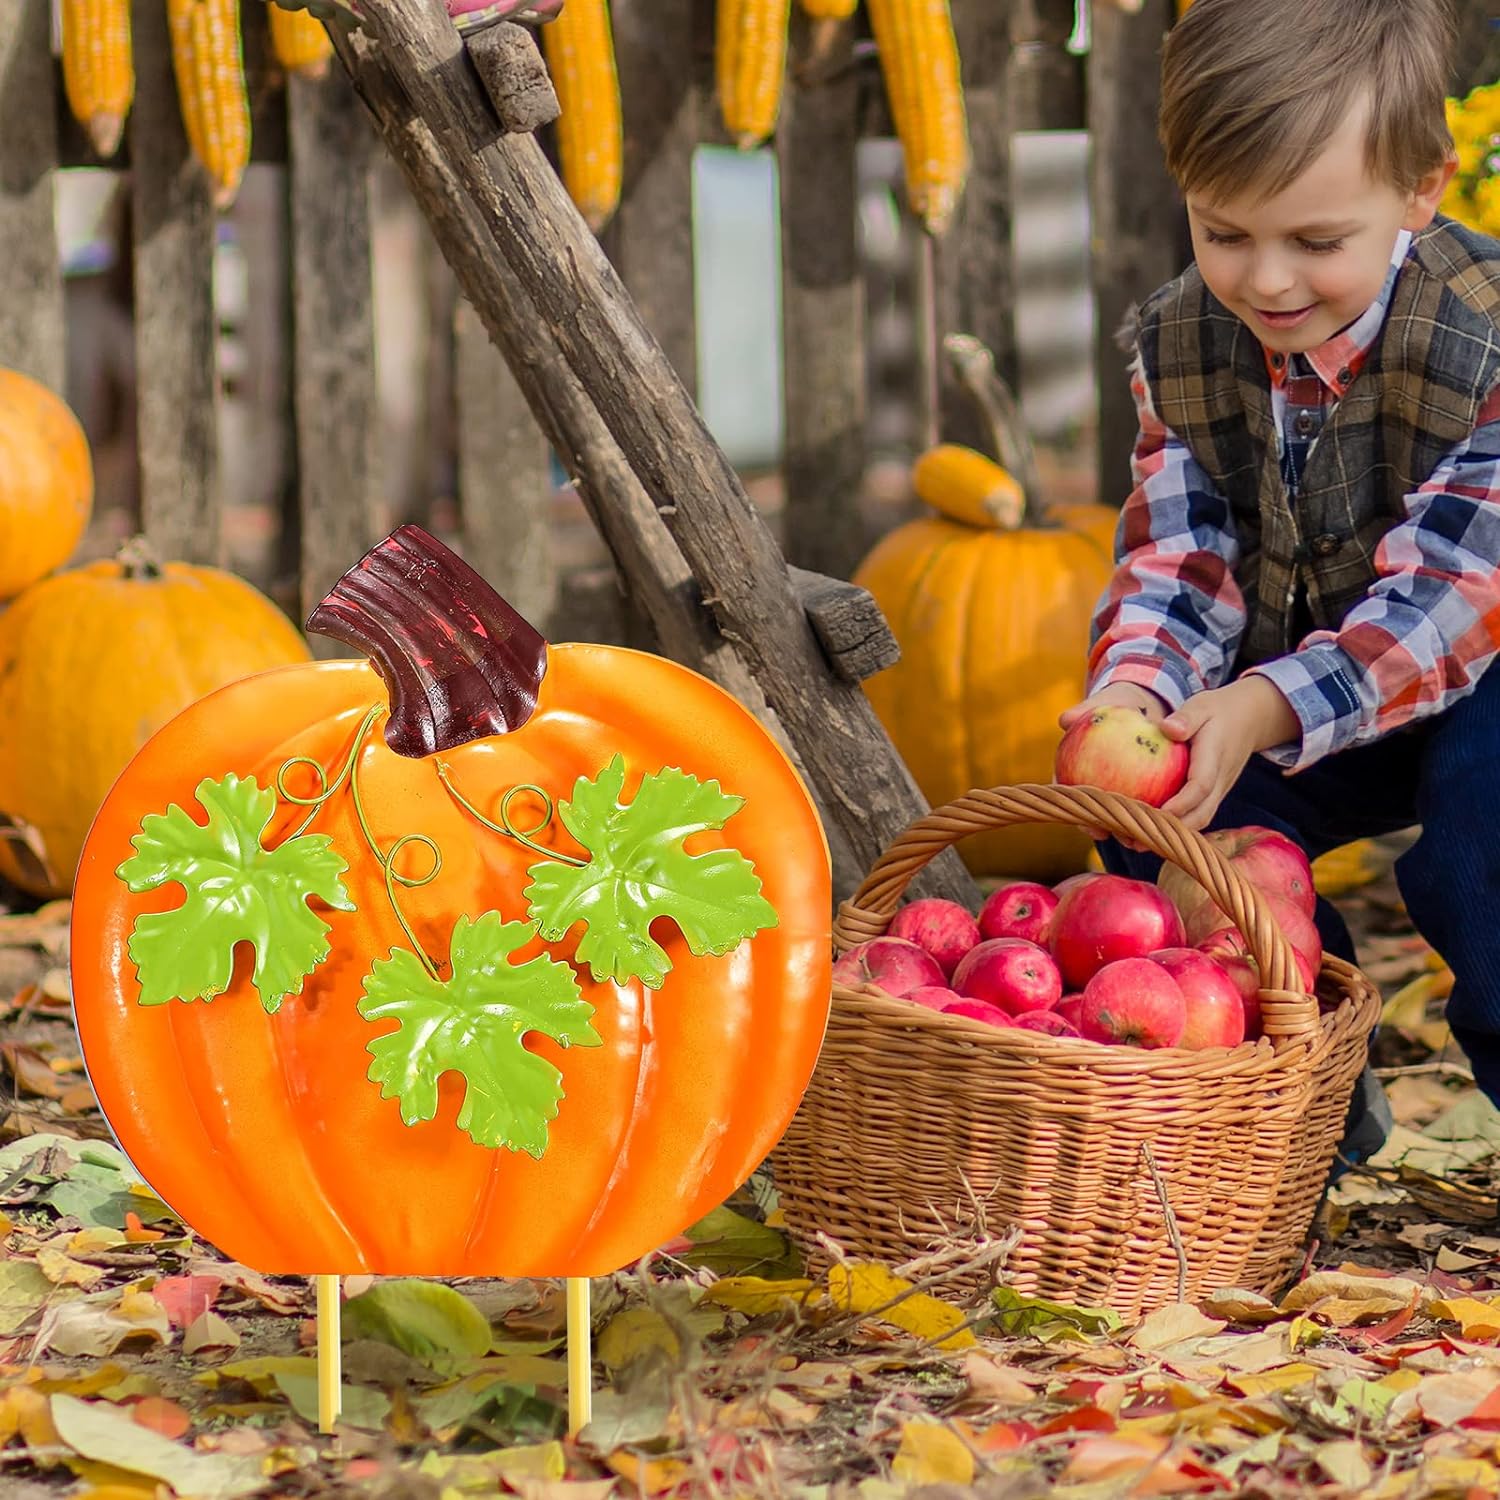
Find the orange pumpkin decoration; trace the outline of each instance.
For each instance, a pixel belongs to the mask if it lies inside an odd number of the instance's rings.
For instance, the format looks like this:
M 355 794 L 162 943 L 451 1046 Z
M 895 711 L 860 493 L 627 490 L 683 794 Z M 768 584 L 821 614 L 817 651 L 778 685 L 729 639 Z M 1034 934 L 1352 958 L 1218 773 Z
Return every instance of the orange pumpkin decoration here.
M 86 437 L 74 413 L 60 397 L 30 377 L 13 370 L 0 370 L 0 599 L 10 598 L 66 561 L 83 535 L 92 511 L 94 485 L 91 458 Z
M 310 657 L 302 635 L 276 606 L 241 578 L 222 570 L 176 562 L 158 563 L 140 538 L 125 543 L 118 554 L 34 583 L 0 616 L 0 812 L 27 831 L 28 838 L 0 838 L 0 874 L 36 896 L 67 893 L 91 820 L 114 779 L 144 741 L 173 715 L 207 692 L 233 679 Z
M 723 1201 L 767 1154 L 797 1106 L 820 1046 L 829 1006 L 831 893 L 827 846 L 809 796 L 779 746 L 744 708 L 703 677 L 656 656 L 595 644 L 548 645 L 438 542 L 405 526 L 344 576 L 308 624 L 364 648 L 377 662 L 329 661 L 275 670 L 220 689 L 170 721 L 129 764 L 97 816 L 80 865 L 73 912 L 73 978 L 78 1026 L 92 1083 L 120 1144 L 162 1198 L 226 1254 L 264 1270 L 301 1274 L 589 1276 L 626 1265 Z M 274 890 L 270 871 L 302 873 Z

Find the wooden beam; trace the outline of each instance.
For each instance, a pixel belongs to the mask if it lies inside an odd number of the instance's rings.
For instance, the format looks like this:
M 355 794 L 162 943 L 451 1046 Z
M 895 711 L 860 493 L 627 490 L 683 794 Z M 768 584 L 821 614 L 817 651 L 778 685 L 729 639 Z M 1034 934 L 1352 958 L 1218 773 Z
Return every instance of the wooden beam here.
M 25 373 L 64 396 L 66 349 L 63 294 L 54 216 L 54 169 L 57 163 L 53 68 L 49 36 L 49 6 L 32 2 L 0 5 L 0 262 L 6 269 L 6 293 L 0 300 L 0 366 Z
M 1010 56 L 1007 85 L 1010 131 L 1076 130 L 1084 127 L 1084 60 L 1065 50 L 1076 22 L 1076 0 L 1012 0 Z
M 541 378 L 518 347 L 512 365 L 545 425 L 559 426 L 566 407 L 578 442 L 560 450 L 574 463 L 590 433 L 580 405 L 590 406 L 678 548 L 725 638 L 745 662 L 793 747 L 820 807 L 833 851 L 836 888 L 847 893 L 888 841 L 926 805 L 858 687 L 836 677 L 792 591 L 784 562 L 726 459 L 713 442 L 670 364 L 643 326 L 621 284 L 531 138 L 509 136 L 477 152 L 470 147 L 479 119 L 489 111 L 476 77 L 459 63 L 461 47 L 440 6 L 419 0 L 369 0 L 363 7 L 378 47 L 353 53 L 364 66 L 355 78 L 376 116 L 404 94 L 426 133 L 417 150 L 433 151 L 458 199 L 434 186 L 430 169 L 417 173 L 418 196 L 472 301 L 489 317 L 509 300 L 523 327 L 516 334 L 490 329 L 507 346 L 527 342 L 556 350 L 569 377 L 559 381 L 557 363 Z M 967 900 L 976 892 L 956 857 L 928 866 L 929 884 Z M 638 593 L 655 592 L 649 568 L 626 579 Z M 369 70 L 388 76 L 373 88 Z M 518 307 L 506 288 L 525 297 Z
M 137 90 L 127 126 L 134 169 L 131 174 L 136 350 L 142 529 L 162 556 L 213 565 L 224 564 L 219 487 L 216 325 L 212 280 L 216 225 L 207 175 L 190 155 L 179 112 L 165 7 L 157 0 L 134 0 L 130 14 Z
M 789 571 L 793 589 L 834 671 L 847 682 L 858 682 L 896 663 L 900 658 L 900 648 L 874 596 L 860 586 L 793 566 Z
M 866 388 L 863 277 L 858 255 L 857 148 L 860 83 L 853 61 L 854 21 L 813 23 L 794 10 L 791 66 L 777 139 L 781 204 L 784 451 L 782 469 L 786 490 L 783 538 L 787 557 L 801 566 L 838 577 L 849 577 L 865 551 L 867 539 L 857 517 L 865 464 Z

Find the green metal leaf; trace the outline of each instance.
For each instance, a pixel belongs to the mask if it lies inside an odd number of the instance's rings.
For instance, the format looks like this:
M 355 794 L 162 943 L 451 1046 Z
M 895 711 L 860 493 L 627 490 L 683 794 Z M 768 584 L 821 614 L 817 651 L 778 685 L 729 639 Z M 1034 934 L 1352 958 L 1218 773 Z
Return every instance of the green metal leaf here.
M 560 1072 L 547 1060 L 523 1047 L 525 1034 L 539 1031 L 562 1045 L 601 1045 L 590 1021 L 594 1008 L 582 998 L 572 968 L 542 955 L 516 966 L 508 958 L 535 935 L 531 922 L 504 922 L 498 912 L 487 912 L 474 922 L 462 915 L 452 931 L 449 980 L 434 979 L 411 951 L 396 949 L 388 959 L 375 961 L 357 1009 L 369 1021 L 397 1019 L 399 1028 L 368 1043 L 374 1061 L 367 1076 L 381 1086 L 382 1098 L 398 1097 L 405 1124 L 433 1119 L 438 1107 L 438 1078 L 450 1069 L 463 1075 L 467 1090 L 456 1122 L 478 1145 L 522 1150 L 539 1159 L 547 1145 L 547 1128 L 563 1095 Z
M 246 940 L 255 946 L 253 981 L 266 1012 L 275 1013 L 287 995 L 299 993 L 308 974 L 329 954 L 328 924 L 306 906 L 311 896 L 338 910 L 355 910 L 340 877 L 348 863 L 331 848 L 328 834 L 299 835 L 268 851 L 261 842 L 276 805 L 275 791 L 231 773 L 220 780 L 202 779 L 194 795 L 209 817 L 204 826 L 175 803 L 163 814 L 148 814 L 132 843 L 137 853 L 120 864 L 116 873 L 137 894 L 177 881 L 187 893 L 182 906 L 137 917 L 127 945 L 139 972 L 141 1005 L 212 998 L 226 991 L 232 978 L 235 945 Z
M 571 834 L 593 857 L 582 868 L 547 859 L 528 867 L 532 880 L 525 893 L 544 940 L 557 941 L 578 921 L 587 928 L 576 949 L 578 961 L 587 964 L 596 980 L 637 978 L 650 988 L 659 988 L 671 966 L 667 952 L 650 936 L 650 923 L 663 916 L 675 922 L 693 954 L 724 955 L 759 930 L 778 924 L 777 912 L 760 894 L 762 884 L 750 861 L 735 849 L 716 849 L 690 856 L 683 844 L 692 833 L 721 828 L 744 804 L 744 799 L 724 793 L 716 781 L 705 782 L 672 767 L 645 776 L 629 805 L 619 802 L 624 780 L 624 756 L 616 755 L 594 781 L 578 778 L 572 801 L 559 804 L 559 815 Z

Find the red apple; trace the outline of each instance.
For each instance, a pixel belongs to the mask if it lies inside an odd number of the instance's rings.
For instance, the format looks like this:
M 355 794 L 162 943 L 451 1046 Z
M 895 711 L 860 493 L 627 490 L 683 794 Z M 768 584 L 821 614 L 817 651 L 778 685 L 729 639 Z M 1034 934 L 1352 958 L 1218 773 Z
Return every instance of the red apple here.
M 912 1003 L 937 1011 L 941 1011 L 961 998 L 956 992 L 946 986 L 936 985 L 922 985 L 908 992 L 903 998 Z
M 1301 985 L 1311 994 L 1321 965 L 1323 952 L 1321 936 L 1311 917 L 1285 901 L 1267 894 L 1264 899 L 1274 919 L 1292 948 Z M 1215 959 L 1226 953 L 1238 953 L 1249 956 L 1248 941 L 1222 912 L 1219 916 L 1220 924 L 1194 944 Z
M 1254 1040 L 1260 1036 L 1262 1027 L 1259 999 L 1260 981 L 1258 968 L 1254 960 L 1241 952 L 1233 952 L 1226 948 L 1211 950 L 1200 947 L 1197 951 L 1204 952 L 1218 964 L 1238 990 L 1245 1018 L 1244 1031 L 1245 1040 Z
M 979 912 L 978 923 L 980 937 L 984 939 L 1007 937 L 1020 938 L 1042 945 L 1046 943 L 1049 924 L 1059 902 L 1057 894 L 1047 886 L 1030 882 L 1014 882 L 998 888 L 984 902 Z
M 1073 890 L 1094 880 L 1099 878 L 1102 872 L 1096 871 L 1087 871 L 1066 877 L 1052 886 L 1053 893 L 1058 897 L 1060 903 Z
M 1206 954 L 1192 948 L 1177 947 L 1160 950 L 1148 956 L 1162 967 L 1178 982 L 1186 1003 L 1186 1020 L 1179 1046 L 1190 1050 L 1237 1045 L 1245 1039 L 1245 1009 L 1237 984 L 1221 966 Z
M 1186 1003 L 1180 986 L 1162 966 L 1142 956 L 1109 961 L 1093 975 L 1084 989 L 1080 1031 L 1085 1038 L 1098 1041 L 1128 1043 L 1146 1048 L 1173 1047 L 1180 1042 L 1186 1023 Z
M 912 902 L 898 910 L 887 928 L 887 935 L 916 943 L 936 959 L 945 976 L 950 976 L 962 956 L 980 941 L 981 933 L 974 915 L 957 902 L 941 898 L 924 898 Z
M 1124 794 L 1158 807 L 1170 799 L 1187 779 L 1189 760 L 1188 745 L 1173 741 L 1139 709 L 1118 705 L 1105 705 L 1092 710 L 1074 722 L 1061 739 L 1055 762 L 1056 782 L 1067 785 L 1090 785 Z
M 1310 917 L 1315 910 L 1317 897 L 1309 862 L 1301 847 L 1281 833 L 1255 825 L 1240 828 L 1216 830 L 1205 836 L 1261 893 L 1281 899 Z M 1164 863 L 1157 882 L 1180 909 L 1190 941 L 1195 942 L 1222 924 L 1224 917 L 1203 886 L 1176 865 Z
M 982 941 L 961 960 L 952 977 L 952 987 L 962 995 L 987 1001 L 1015 1015 L 1034 1010 L 1046 1010 L 1055 1005 L 1062 993 L 1062 980 L 1056 962 L 1044 948 L 1022 939 L 998 938 Z
M 1053 1013 L 1065 1020 L 1076 1029 L 1079 1027 L 1083 997 L 1081 992 L 1072 992 L 1063 996 L 1054 1008 Z
M 920 986 L 943 986 L 945 977 L 937 961 L 924 949 L 904 939 L 882 936 L 856 945 L 848 950 L 835 961 L 832 972 L 834 980 L 854 987 L 871 982 L 899 999 Z
M 1032 1011 L 1016 1018 L 1012 1024 L 1017 1029 L 1028 1030 L 1060 1037 L 1080 1038 L 1081 1034 L 1072 1023 L 1054 1011 Z
M 1014 1018 L 1001 1008 L 986 1001 L 968 997 L 955 997 L 953 1002 L 942 1007 L 942 1012 L 984 1022 L 995 1027 L 1009 1027 L 1015 1024 Z
M 1103 965 L 1118 959 L 1144 956 L 1157 949 L 1182 945 L 1183 935 L 1180 919 L 1169 899 L 1152 883 L 1113 875 L 1100 875 L 1086 884 L 1076 886 L 1061 900 L 1051 926 L 1050 945 L 1069 988 L 1082 988 Z

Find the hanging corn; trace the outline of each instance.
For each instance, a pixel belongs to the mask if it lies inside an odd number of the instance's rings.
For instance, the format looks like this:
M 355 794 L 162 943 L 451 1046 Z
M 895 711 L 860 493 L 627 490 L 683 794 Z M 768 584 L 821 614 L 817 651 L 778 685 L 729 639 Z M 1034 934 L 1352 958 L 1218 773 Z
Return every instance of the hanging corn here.
M 332 44 L 324 24 L 306 10 L 291 11 L 283 8 L 273 0 L 268 0 L 270 33 L 273 55 L 286 72 L 319 79 L 326 74 L 332 54 Z
M 60 15 L 64 87 L 70 110 L 86 131 L 97 155 L 106 159 L 116 152 L 135 89 L 129 19 L 130 0 L 62 0 Z
M 947 228 L 961 196 L 969 164 L 968 140 L 957 45 L 948 0 L 866 0 L 894 124 L 902 146 L 908 204 L 932 235 L 939 235 Z
M 809 17 L 818 20 L 841 20 L 852 16 L 857 7 L 858 0 L 799 0 L 799 8 Z
M 741 149 L 750 149 L 762 143 L 773 132 L 779 112 L 785 70 L 790 0 L 718 0 L 715 24 L 715 72 L 720 108 L 725 127 Z
M 249 158 L 250 120 L 241 49 L 238 0 L 167 0 L 172 53 L 181 113 L 189 145 L 210 176 L 215 207 L 222 209 L 232 204 Z
M 607 0 L 569 0 L 557 18 L 541 28 L 542 45 L 561 110 L 556 128 L 562 180 L 593 231 L 598 232 L 618 208 L 622 184 L 623 139 L 622 112 Z

